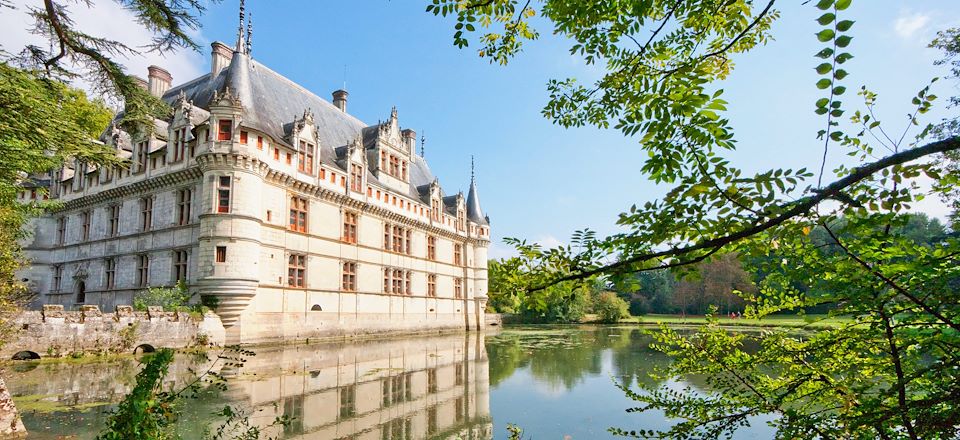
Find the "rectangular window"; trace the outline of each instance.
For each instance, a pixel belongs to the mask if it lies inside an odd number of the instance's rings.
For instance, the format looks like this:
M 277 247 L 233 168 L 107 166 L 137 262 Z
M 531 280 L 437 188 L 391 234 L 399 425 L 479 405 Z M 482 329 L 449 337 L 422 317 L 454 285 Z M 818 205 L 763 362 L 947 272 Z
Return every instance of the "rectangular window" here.
M 403 271 L 399 269 L 393 269 L 392 280 L 392 288 L 393 286 L 392 292 L 395 294 L 403 294 Z
M 356 385 L 348 385 L 339 389 L 340 397 L 340 401 L 339 418 L 346 418 L 353 417 L 356 413 Z
M 412 231 L 411 229 L 407 229 L 405 233 L 405 246 L 404 250 L 405 254 L 410 255 L 412 254 L 411 250 L 412 246 L 411 247 L 412 241 Z
M 433 297 L 437 297 L 436 282 L 436 274 L 431 274 L 427 276 L 427 292 L 428 296 Z
M 343 233 L 342 241 L 349 243 L 357 243 L 357 227 L 358 215 L 353 212 L 344 212 Z
M 427 236 L 427 258 L 430 260 L 436 260 L 436 237 L 432 236 Z
M 184 158 L 186 151 L 185 147 L 186 145 L 186 128 L 182 128 L 174 130 L 174 139 L 172 144 L 173 152 L 173 161 L 178 161 Z
M 149 141 L 143 141 L 138 143 L 136 148 L 137 152 L 136 161 L 136 172 L 139 173 L 145 171 L 147 166 L 147 160 L 149 152 Z
M 248 132 L 246 131 L 241 130 L 240 133 L 240 143 L 244 145 L 248 145 Z
M 289 229 L 293 231 L 307 233 L 307 224 L 308 202 L 305 198 L 295 196 L 291 196 L 290 201 L 290 208 Z
M 460 244 L 454 244 L 454 265 L 459 266 L 461 266 L 463 258 L 462 257 L 462 245 Z
M 232 178 L 229 176 L 220 176 L 218 180 L 217 201 L 217 213 L 230 213 L 231 191 Z
M 186 225 L 190 223 L 192 195 L 192 189 L 182 189 L 178 191 L 177 200 L 177 225 Z
M 322 168 L 320 168 L 319 173 L 319 180 L 323 180 L 326 179 L 326 170 Z
M 387 268 L 384 268 L 383 275 L 383 293 L 391 293 L 391 269 Z
M 357 192 L 362 192 L 363 186 L 363 167 L 355 164 L 351 164 L 351 184 L 350 186 L 352 191 Z
M 140 219 L 140 227 L 141 231 L 149 231 L 151 227 L 152 223 L 152 219 L 153 197 L 149 196 L 140 199 L 141 214 Z
M 313 174 L 314 149 L 314 145 L 304 141 L 300 141 L 299 149 L 298 170 L 308 174 Z
M 82 237 L 81 235 L 81 240 L 86 241 L 90 239 L 90 229 L 91 215 L 90 211 L 85 211 L 81 213 L 81 219 L 82 227 L 81 231 Z
M 305 287 L 306 256 L 299 254 L 291 254 L 288 263 L 288 286 L 301 288 Z
M 404 291 L 406 295 L 411 295 L 412 293 L 412 272 L 406 270 L 405 275 L 405 280 Z
M 462 299 L 463 297 L 463 282 L 462 278 L 455 278 L 454 281 L 454 295 L 455 299 Z
M 226 256 L 227 250 L 226 246 L 216 246 L 215 255 L 215 261 L 218 263 L 225 263 L 226 261 Z
M 347 291 L 356 291 L 356 262 L 344 262 L 342 266 L 342 290 Z
M 108 233 L 110 237 L 114 237 L 118 235 L 119 231 L 119 222 L 121 207 L 118 203 L 117 205 L 111 205 L 108 209 L 109 220 L 108 223 Z
M 65 243 L 65 235 L 67 219 L 66 217 L 59 217 L 57 220 L 57 244 L 62 245 Z
M 407 181 L 407 172 L 408 168 L 406 160 L 402 162 L 402 167 L 401 178 L 403 181 Z
M 279 160 L 280 156 L 279 151 L 279 149 L 275 147 L 273 156 L 274 160 Z
M 292 163 L 292 154 L 288 152 L 287 154 L 286 152 L 286 164 L 289 165 Z
M 174 271 L 174 282 L 187 282 L 187 275 L 189 254 L 187 250 L 174 251 L 174 261 L 173 265 Z
M 402 228 L 398 226 L 393 226 L 393 245 L 392 250 L 397 253 L 402 252 L 403 248 L 403 243 L 404 237 Z
M 233 123 L 232 120 L 219 120 L 218 127 L 218 132 L 217 141 L 228 141 L 232 140 L 232 127 Z
M 380 167 L 383 171 L 387 171 L 387 153 L 385 152 L 381 152 L 381 167 Z
M 51 287 L 51 291 L 55 292 L 59 292 L 61 288 L 63 268 L 60 264 L 53 267 L 53 278 Z
M 104 263 L 105 271 L 105 285 L 104 283 L 106 289 L 114 289 L 116 280 L 116 259 L 112 258 L 107 258 Z
M 149 256 L 145 254 L 137 255 L 137 287 L 147 287 L 149 283 Z
M 435 368 L 431 368 L 427 370 L 427 392 L 432 394 L 438 392 L 437 369 Z
M 263 137 L 261 136 L 257 136 L 257 149 L 259 150 L 263 150 Z
M 389 159 L 390 163 L 390 174 L 395 177 L 399 177 L 400 173 L 400 159 L 396 156 L 390 155 Z
M 383 246 L 385 250 L 389 250 L 392 248 L 391 241 L 391 226 L 388 224 L 384 224 L 384 233 Z
M 267 210 L 266 213 L 266 220 L 267 222 L 271 222 L 272 220 L 272 212 L 271 210 Z

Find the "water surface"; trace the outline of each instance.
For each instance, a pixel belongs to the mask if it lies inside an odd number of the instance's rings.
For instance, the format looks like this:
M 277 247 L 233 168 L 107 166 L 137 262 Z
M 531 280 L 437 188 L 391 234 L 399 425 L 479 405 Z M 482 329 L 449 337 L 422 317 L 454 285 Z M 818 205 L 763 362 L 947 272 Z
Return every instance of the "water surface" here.
M 213 363 L 212 368 L 227 377 L 226 391 L 210 391 L 187 401 L 180 425 L 183 438 L 194 439 L 221 423 L 212 413 L 227 403 L 250 413 L 253 424 L 266 427 L 276 416 L 287 415 L 295 421 L 286 428 L 271 427 L 267 432 L 288 439 L 506 439 L 508 422 L 523 427 L 527 439 L 613 439 L 607 428 L 663 428 L 669 425 L 660 412 L 628 413 L 624 410 L 637 405 L 616 388 L 614 380 L 636 387 L 638 383 L 653 384 L 646 373 L 670 360 L 647 346 L 651 340 L 635 327 L 558 326 L 554 327 L 512 327 L 496 333 L 423 336 L 366 341 L 260 348 L 238 368 Z M 104 424 L 105 412 L 129 390 L 139 366 L 135 359 L 108 362 L 18 363 L 6 367 L 5 377 L 32 439 L 93 439 Z M 178 355 L 169 375 L 168 386 L 176 389 L 192 378 L 191 370 L 210 368 L 211 363 L 193 355 Z M 773 431 L 760 420 L 735 438 L 772 438 Z M 669 384 L 678 387 L 689 385 L 704 392 L 703 384 L 695 381 Z

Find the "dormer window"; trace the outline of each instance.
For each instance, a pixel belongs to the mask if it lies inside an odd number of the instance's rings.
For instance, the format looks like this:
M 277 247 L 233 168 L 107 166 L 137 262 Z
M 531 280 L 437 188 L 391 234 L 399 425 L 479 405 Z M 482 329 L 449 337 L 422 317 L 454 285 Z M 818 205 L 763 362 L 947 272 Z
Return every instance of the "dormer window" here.
M 146 170 L 147 164 L 147 159 L 149 151 L 149 141 L 145 140 L 138 143 L 136 147 L 137 153 L 136 157 L 137 173 L 142 172 Z
M 186 137 L 187 127 L 174 130 L 174 136 L 173 149 L 174 153 L 173 157 L 173 161 L 178 161 L 184 159 L 186 154 Z
M 355 164 L 351 164 L 351 190 L 355 192 L 362 192 L 363 180 L 363 167 L 359 165 Z
M 301 140 L 300 144 L 298 171 L 313 175 L 314 146 L 313 144 Z
M 218 130 L 217 141 L 228 141 L 232 140 L 232 127 L 233 123 L 232 120 L 223 120 L 218 120 Z

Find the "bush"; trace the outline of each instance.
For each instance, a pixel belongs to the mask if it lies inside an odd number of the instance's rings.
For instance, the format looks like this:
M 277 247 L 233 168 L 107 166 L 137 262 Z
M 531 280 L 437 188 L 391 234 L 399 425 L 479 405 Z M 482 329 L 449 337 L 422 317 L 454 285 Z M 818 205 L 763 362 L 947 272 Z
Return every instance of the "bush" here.
M 613 292 L 603 292 L 596 297 L 594 305 L 594 311 L 597 315 L 600 322 L 607 323 L 615 323 L 626 317 L 630 316 L 627 302 L 622 299 Z
M 148 306 L 160 306 L 166 311 L 179 311 L 186 308 L 190 298 L 189 294 L 186 287 L 183 283 L 179 283 L 173 287 L 151 287 L 137 295 L 134 300 L 133 306 L 135 310 L 142 311 L 146 311 Z

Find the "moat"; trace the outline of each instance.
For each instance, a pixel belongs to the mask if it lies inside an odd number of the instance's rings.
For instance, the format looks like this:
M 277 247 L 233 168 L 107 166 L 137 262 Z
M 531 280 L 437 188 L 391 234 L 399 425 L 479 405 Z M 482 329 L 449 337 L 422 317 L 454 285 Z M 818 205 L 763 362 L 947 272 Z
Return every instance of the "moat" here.
M 508 422 L 524 428 L 525 438 L 556 439 L 614 438 L 606 430 L 612 426 L 628 429 L 665 427 L 667 422 L 661 413 L 628 413 L 624 410 L 637 405 L 616 388 L 614 380 L 629 384 L 652 383 L 646 374 L 670 360 L 647 346 L 651 340 L 636 327 L 558 327 L 510 327 L 498 332 L 409 337 L 370 341 L 256 348 L 257 355 L 248 359 L 242 368 L 213 367 L 227 378 L 226 391 L 209 392 L 187 401 L 180 433 L 184 439 L 195 439 L 218 423 L 211 413 L 228 404 L 250 411 L 253 422 L 264 426 L 281 414 L 294 418 L 292 425 L 269 432 L 287 439 L 506 439 Z M 104 413 L 129 390 L 139 366 L 135 359 L 107 361 L 21 362 L 6 365 L 4 376 L 32 439 L 93 439 L 105 421 Z M 191 375 L 189 369 L 206 369 L 208 365 L 200 356 L 179 355 L 168 376 L 173 387 L 186 381 Z M 761 419 L 735 438 L 772 438 L 773 430 Z M 688 386 L 704 393 L 706 385 L 694 377 L 685 382 L 670 383 L 671 388 Z

